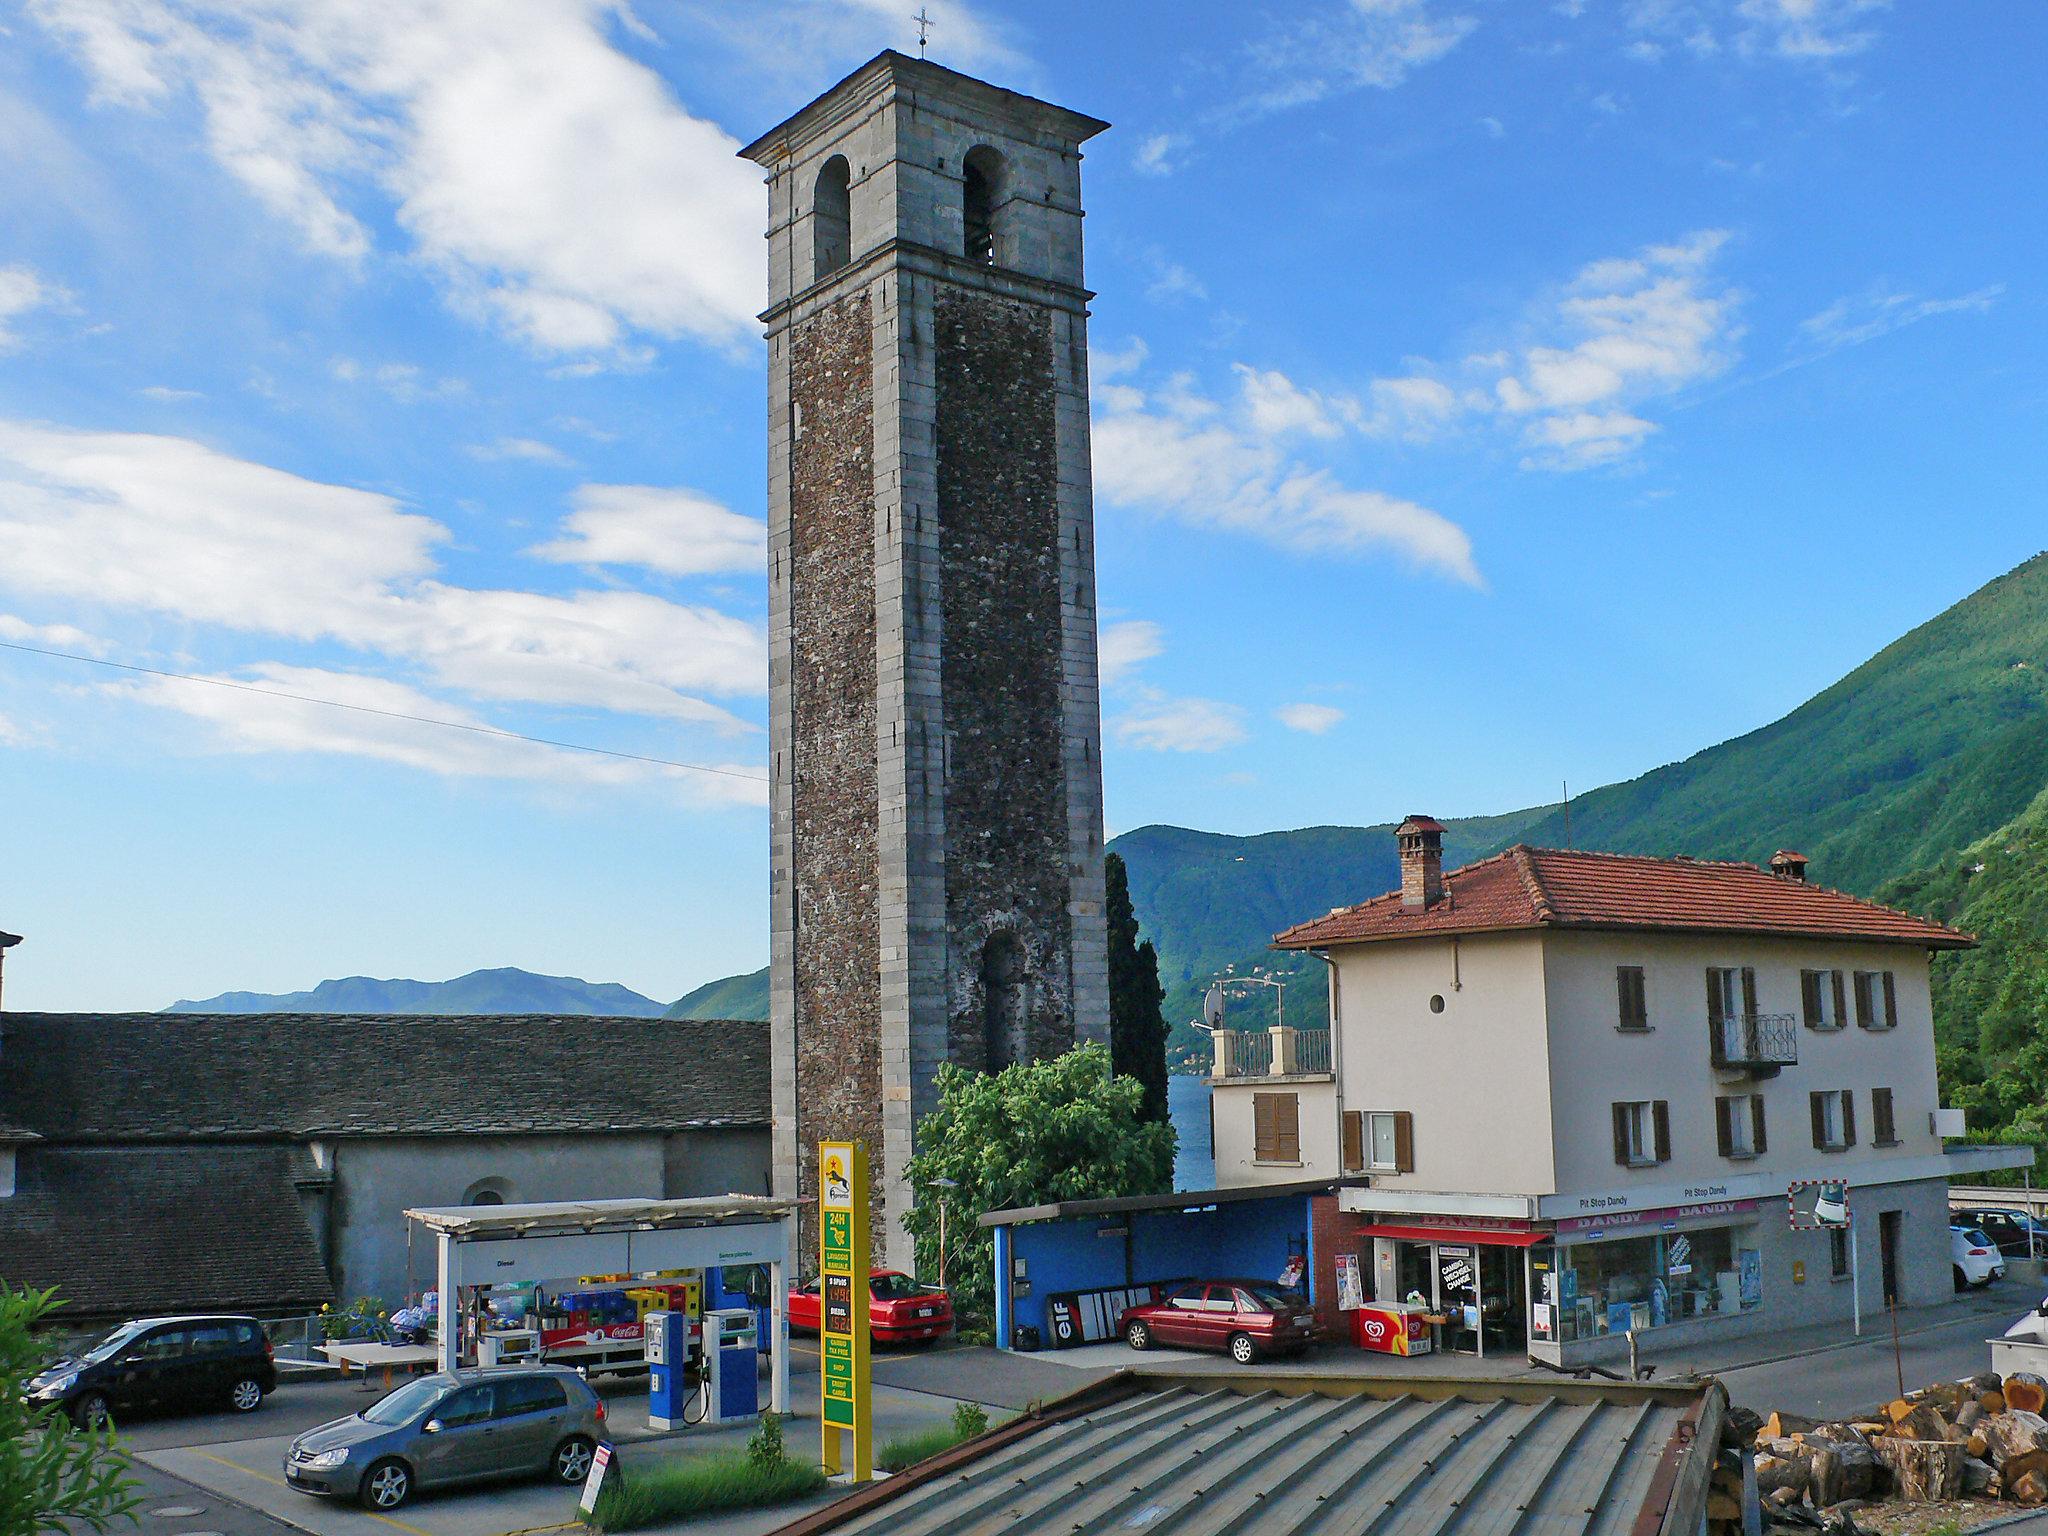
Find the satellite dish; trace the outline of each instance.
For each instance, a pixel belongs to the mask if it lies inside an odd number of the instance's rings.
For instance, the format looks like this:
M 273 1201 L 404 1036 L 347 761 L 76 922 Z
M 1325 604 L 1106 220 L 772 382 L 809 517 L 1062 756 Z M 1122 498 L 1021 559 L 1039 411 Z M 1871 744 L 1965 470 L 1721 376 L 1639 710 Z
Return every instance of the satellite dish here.
M 1204 1023 L 1210 1030 L 1218 1030 L 1223 1027 L 1224 1017 L 1224 996 L 1220 983 L 1212 983 L 1204 998 L 1203 1011 Z

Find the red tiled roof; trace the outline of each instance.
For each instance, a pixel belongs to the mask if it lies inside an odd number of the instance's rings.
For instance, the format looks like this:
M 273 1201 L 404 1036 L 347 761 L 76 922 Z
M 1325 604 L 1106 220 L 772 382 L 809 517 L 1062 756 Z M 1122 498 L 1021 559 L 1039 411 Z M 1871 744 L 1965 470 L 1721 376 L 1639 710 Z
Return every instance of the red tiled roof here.
M 1287 929 L 1274 938 L 1275 948 L 1302 949 L 1412 937 L 1542 928 L 1629 929 L 1826 936 L 1940 948 L 1970 947 L 1975 938 L 1941 924 L 1804 881 L 1788 879 L 1743 862 L 1667 859 L 1520 846 L 1446 874 L 1444 899 L 1422 911 L 1405 908 L 1398 890 Z

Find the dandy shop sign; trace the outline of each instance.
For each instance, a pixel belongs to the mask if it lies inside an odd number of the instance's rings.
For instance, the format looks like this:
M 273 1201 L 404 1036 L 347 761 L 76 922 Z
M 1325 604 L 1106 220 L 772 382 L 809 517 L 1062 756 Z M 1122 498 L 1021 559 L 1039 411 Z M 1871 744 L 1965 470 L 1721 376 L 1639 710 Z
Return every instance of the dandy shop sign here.
M 1755 1212 L 1761 1204 L 1757 1199 L 1713 1201 L 1639 1211 L 1616 1211 L 1594 1216 L 1560 1219 L 1556 1225 L 1556 1236 L 1563 1238 L 1596 1232 L 1607 1233 L 1648 1228 L 1665 1228 L 1681 1223 L 1730 1219 Z

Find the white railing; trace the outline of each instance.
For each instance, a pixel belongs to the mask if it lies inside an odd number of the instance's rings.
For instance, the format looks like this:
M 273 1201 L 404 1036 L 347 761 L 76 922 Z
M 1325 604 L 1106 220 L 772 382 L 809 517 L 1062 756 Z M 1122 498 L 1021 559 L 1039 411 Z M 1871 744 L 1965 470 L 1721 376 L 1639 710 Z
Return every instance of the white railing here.
M 1277 1027 L 1259 1030 L 1220 1030 L 1212 1032 L 1212 1079 L 1329 1074 L 1332 1070 L 1330 1030 L 1301 1030 Z

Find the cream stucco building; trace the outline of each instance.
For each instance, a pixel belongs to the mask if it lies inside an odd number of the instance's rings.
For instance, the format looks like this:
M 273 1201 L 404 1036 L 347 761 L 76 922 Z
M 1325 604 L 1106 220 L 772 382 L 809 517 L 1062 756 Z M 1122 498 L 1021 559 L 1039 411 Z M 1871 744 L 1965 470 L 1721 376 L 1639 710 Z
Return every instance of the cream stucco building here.
M 1961 1117 L 1938 1103 L 1928 979 L 1930 952 L 1971 942 L 1956 931 L 1809 883 L 1797 854 L 1756 865 L 1518 848 L 1447 874 L 1441 870 L 1441 827 L 1418 816 L 1400 828 L 1403 889 L 1287 930 L 1275 945 L 1315 953 L 1328 963 L 1331 1031 L 1216 1035 L 1214 1146 L 1219 1186 L 1367 1174 L 1371 1187 L 1342 1189 L 1335 1254 L 1355 1255 L 1367 1299 L 1426 1302 L 1444 1346 L 1568 1361 L 1622 1349 L 1631 1330 L 1670 1340 L 1784 1327 L 1949 1296 L 1946 1180 L 2026 1160 L 2023 1149 L 1949 1146 Z M 1846 1183 L 1852 1219 L 1848 1230 L 1793 1230 L 1788 1192 L 1816 1181 Z

